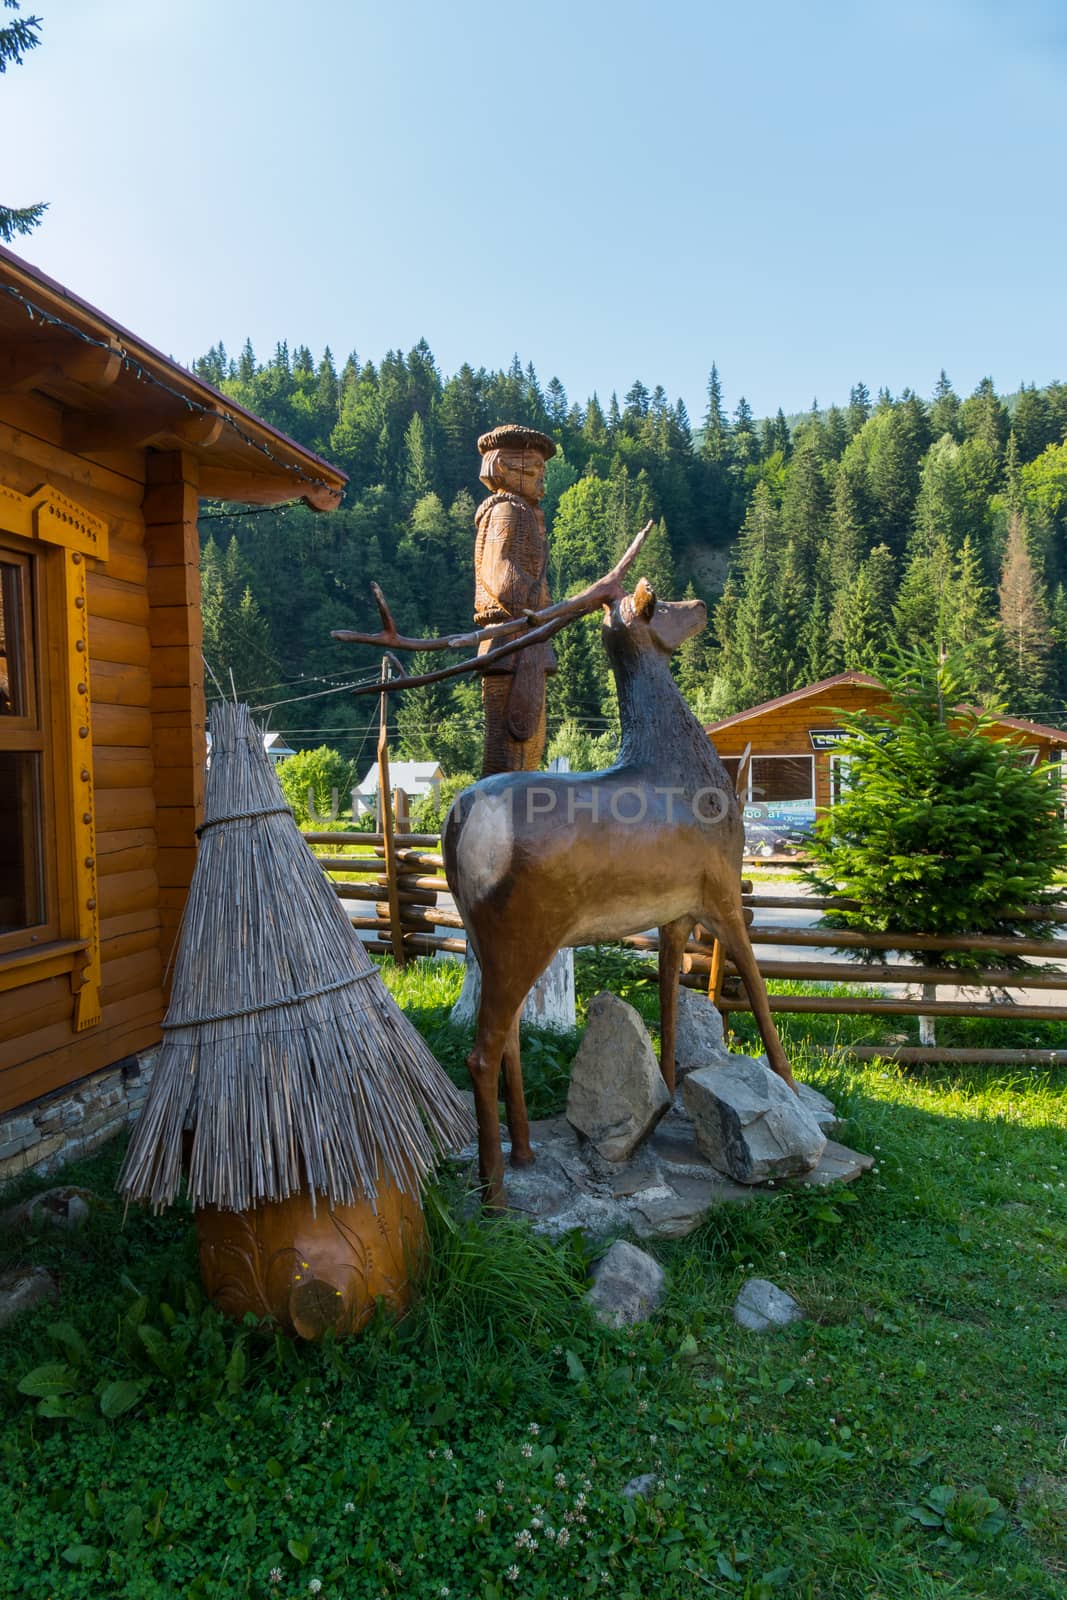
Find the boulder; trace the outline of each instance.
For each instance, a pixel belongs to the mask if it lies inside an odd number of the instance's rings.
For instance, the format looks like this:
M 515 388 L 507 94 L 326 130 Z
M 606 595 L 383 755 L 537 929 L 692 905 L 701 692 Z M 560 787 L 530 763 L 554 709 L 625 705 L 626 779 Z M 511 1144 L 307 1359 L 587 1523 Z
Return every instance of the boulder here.
M 0 1214 L 0 1227 L 12 1230 L 47 1222 L 59 1228 L 78 1229 L 88 1220 L 91 1205 L 97 1198 L 91 1191 L 73 1186 L 62 1186 L 40 1192 Z
M 804 1320 L 804 1310 L 794 1298 L 768 1280 L 753 1277 L 744 1284 L 738 1295 L 733 1308 L 734 1319 L 737 1324 L 752 1331 L 762 1332 L 771 1328 L 785 1326 L 796 1321 Z
M 675 1058 L 676 1081 L 680 1081 L 691 1072 L 707 1066 L 727 1063 L 731 1058 L 725 1043 L 722 1015 L 705 995 L 680 985 L 678 995 Z
M 817 1166 L 827 1140 L 809 1111 L 777 1075 L 752 1058 L 735 1057 L 727 1067 L 702 1069 L 687 1076 L 683 1086 L 683 1099 L 694 1123 L 697 1144 L 713 1165 L 740 1183 L 751 1184 L 808 1173 Z
M 586 1297 L 599 1321 L 609 1326 L 622 1327 L 646 1320 L 661 1302 L 666 1281 L 663 1269 L 650 1255 L 624 1240 L 615 1242 L 593 1268 L 592 1275 L 593 1283 Z
M 44 1301 L 50 1301 L 59 1299 L 59 1290 L 55 1279 L 50 1272 L 40 1267 L 27 1267 L 0 1273 L 0 1326 L 4 1325 L 18 1314 Z
M 635 1009 L 609 992 L 601 992 L 590 1005 L 588 1025 L 573 1063 L 566 1112 L 569 1123 L 588 1138 L 602 1158 L 615 1162 L 626 1160 L 665 1114 L 671 1102 L 646 1028 Z
M 835 1106 L 825 1095 L 806 1083 L 798 1083 L 800 1102 L 811 1114 L 822 1131 L 829 1139 L 842 1125 L 836 1114 Z

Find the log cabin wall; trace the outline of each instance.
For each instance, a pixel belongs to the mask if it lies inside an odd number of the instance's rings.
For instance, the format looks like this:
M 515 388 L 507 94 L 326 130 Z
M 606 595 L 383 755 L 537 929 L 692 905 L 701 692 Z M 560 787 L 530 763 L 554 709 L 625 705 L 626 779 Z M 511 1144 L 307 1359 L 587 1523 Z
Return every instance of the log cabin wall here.
M 889 697 L 881 685 L 832 682 L 824 691 L 794 699 L 783 697 L 785 704 L 775 701 L 729 720 L 725 726 L 712 726 L 707 731 L 720 757 L 728 762 L 741 757 L 750 744 L 752 756 L 801 756 L 814 759 L 814 799 L 817 812 L 830 807 L 832 750 L 814 751 L 810 732 L 838 727 L 837 711 L 878 713 Z M 1006 723 L 997 723 L 993 732 L 1010 737 L 1022 750 L 1035 751 L 1038 763 L 1059 759 L 1061 747 L 1067 743 L 1067 732 L 1055 743 L 1045 731 L 1035 727 L 1034 732 Z
M 0 990 L 0 1115 L 152 1045 L 159 1037 L 164 1007 L 161 960 L 170 950 L 195 854 L 194 826 L 202 797 L 204 733 L 196 530 L 196 463 L 178 452 L 108 451 L 107 464 L 64 448 L 59 408 L 34 395 L 0 395 L 0 485 L 29 496 L 45 483 L 108 524 L 108 560 L 85 559 L 96 881 L 100 960 L 100 1021 L 76 1030 L 73 973 L 61 972 Z M 41 617 L 50 635 L 63 623 L 50 604 Z M 69 894 L 69 881 L 59 881 L 59 895 Z M 149 578 L 149 557 L 160 565 Z

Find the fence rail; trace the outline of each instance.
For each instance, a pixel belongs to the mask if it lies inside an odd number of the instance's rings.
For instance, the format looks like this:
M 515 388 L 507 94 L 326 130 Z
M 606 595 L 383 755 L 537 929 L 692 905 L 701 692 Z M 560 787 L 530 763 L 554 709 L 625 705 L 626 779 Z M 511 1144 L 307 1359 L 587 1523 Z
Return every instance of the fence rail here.
M 762 949 L 780 947 L 799 952 L 781 958 L 762 956 L 759 963 L 764 978 L 862 987 L 924 985 L 925 994 L 775 994 L 770 997 L 771 1010 L 778 1013 L 963 1018 L 1067 1022 L 1067 1002 L 1057 1005 L 1050 997 L 1067 991 L 1067 938 L 1034 938 L 1025 933 L 1027 924 L 1041 920 L 1067 926 L 1067 905 L 1027 907 L 1013 917 L 1023 931 L 1016 935 L 915 935 L 863 933 L 853 929 L 790 926 L 766 914 L 860 909 L 857 902 L 843 897 L 764 893 L 743 882 L 746 919 L 753 944 Z M 465 931 L 448 893 L 438 835 L 407 832 L 408 798 L 397 790 L 393 815 L 379 816 L 380 832 L 304 832 L 308 845 L 354 850 L 355 854 L 330 853 L 316 857 L 342 901 L 353 903 L 350 919 L 371 951 L 393 954 L 400 964 L 413 955 L 466 952 Z M 680 983 L 707 992 L 726 1016 L 752 1009 L 741 979 L 708 931 L 698 927 L 682 955 Z M 850 1048 L 860 1058 L 893 1056 L 901 1062 L 958 1061 L 1029 1065 L 1067 1064 L 1067 1051 L 1027 1047 L 998 1049 L 857 1045 Z M 976 969 L 948 964 L 862 959 L 812 959 L 808 952 L 899 951 L 945 955 L 957 952 L 989 959 Z M 1060 962 L 1061 967 L 996 965 L 995 957 L 1007 955 Z M 652 931 L 618 941 L 636 950 L 653 954 L 659 946 Z M 1049 994 L 1051 1003 L 1009 999 L 1008 990 Z M 967 997 L 937 998 L 936 988 L 970 992 Z

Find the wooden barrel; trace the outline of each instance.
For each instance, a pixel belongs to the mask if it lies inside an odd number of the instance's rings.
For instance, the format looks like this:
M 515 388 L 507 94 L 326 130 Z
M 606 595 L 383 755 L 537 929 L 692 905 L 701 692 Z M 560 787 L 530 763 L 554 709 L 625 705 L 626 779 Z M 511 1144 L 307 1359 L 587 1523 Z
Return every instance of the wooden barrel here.
M 328 1328 L 340 1336 L 357 1333 L 374 1313 L 379 1300 L 397 1317 L 409 1307 L 413 1284 L 427 1251 L 425 1223 L 419 1200 L 383 1178 L 376 1202 L 331 1206 L 320 1196 L 313 1213 L 310 1195 L 304 1192 L 239 1213 L 204 1206 L 196 1211 L 201 1276 L 208 1296 L 224 1313 L 239 1319 L 248 1313 L 274 1319 L 284 1329 L 310 1341 L 321 1338 Z

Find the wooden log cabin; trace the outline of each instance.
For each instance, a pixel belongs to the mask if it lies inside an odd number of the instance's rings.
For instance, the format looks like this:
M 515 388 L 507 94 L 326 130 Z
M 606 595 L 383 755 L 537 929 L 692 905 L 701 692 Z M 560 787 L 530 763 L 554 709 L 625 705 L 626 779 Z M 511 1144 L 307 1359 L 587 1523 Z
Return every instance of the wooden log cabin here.
M 745 813 L 746 855 L 752 859 L 783 860 L 803 853 L 803 837 L 819 812 L 830 806 L 837 797 L 848 759 L 838 749 L 845 734 L 837 721 L 838 711 L 877 713 L 890 699 L 879 679 L 859 671 L 846 671 L 766 702 L 705 727 L 730 775 L 738 782 Z M 997 717 L 991 732 L 1012 739 L 1025 759 L 1040 763 L 1059 762 L 1067 740 L 1067 732 L 1012 716 Z
M 88 1122 L 103 1126 L 98 1104 L 76 1088 L 158 1042 L 165 1005 L 165 976 L 193 867 L 203 789 L 205 722 L 197 515 L 201 496 L 263 506 L 299 498 L 320 512 L 338 505 L 346 477 L 9 252 L 0 247 L 0 1181 L 25 1167 L 58 1160 L 69 1133 Z M 122 1083 L 116 1078 L 102 1097 L 121 1111 Z

